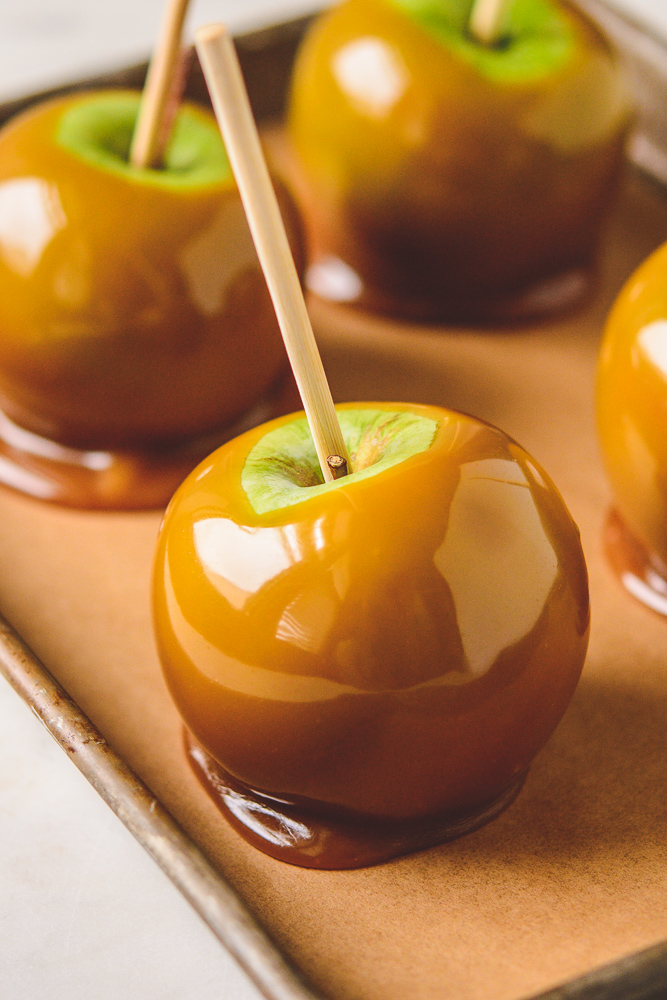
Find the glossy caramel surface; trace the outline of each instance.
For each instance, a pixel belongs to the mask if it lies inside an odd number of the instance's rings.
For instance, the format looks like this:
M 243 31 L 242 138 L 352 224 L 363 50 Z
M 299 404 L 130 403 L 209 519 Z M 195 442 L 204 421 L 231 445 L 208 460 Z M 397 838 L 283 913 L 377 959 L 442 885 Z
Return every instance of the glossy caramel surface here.
M 284 348 L 234 182 L 229 178 L 180 190 L 102 169 L 54 141 L 63 114 L 90 95 L 77 95 L 36 107 L 9 124 L 0 135 L 0 406 L 18 426 L 63 444 L 85 448 L 118 448 L 161 445 L 203 435 L 237 419 L 273 387 L 285 369 Z M 281 194 L 298 252 L 294 212 Z M 209 113 L 191 106 L 191 112 L 216 127 Z
M 590 270 L 602 220 L 615 190 L 630 113 L 621 72 L 605 40 L 587 19 L 568 5 L 559 5 L 571 36 L 571 54 L 554 72 L 516 81 L 494 79 L 439 41 L 389 0 L 349 0 L 321 16 L 306 38 L 295 66 L 290 116 L 290 132 L 301 167 L 304 197 L 317 259 L 341 259 L 354 274 L 341 273 L 341 297 L 375 309 L 418 317 L 477 316 L 481 318 L 541 310 L 551 299 L 580 293 Z
M 323 816 L 403 819 L 473 813 L 508 790 L 546 741 L 568 705 L 583 664 L 588 635 L 587 577 L 578 532 L 555 488 L 525 452 L 501 432 L 475 419 L 438 408 L 389 403 L 369 406 L 418 412 L 439 422 L 432 447 L 375 477 L 339 479 L 334 490 L 271 513 L 255 514 L 239 481 L 247 454 L 262 435 L 281 421 L 253 430 L 224 446 L 193 472 L 173 498 L 161 530 L 154 574 L 154 614 L 159 651 L 172 696 L 193 736 L 233 778 L 251 790 Z
M 337 870 L 367 867 L 456 839 L 479 828 L 494 819 L 514 801 L 524 783 L 526 771 L 517 774 L 510 785 L 492 800 L 471 811 L 401 819 L 353 815 L 330 809 L 319 814 L 306 804 L 296 804 L 259 793 L 234 778 L 184 729 L 184 745 L 191 768 L 210 797 L 232 827 L 256 848 L 281 861 L 303 867 L 324 870 Z
M 667 384 L 667 243 L 649 257 L 635 272 L 621 291 L 609 316 L 600 355 L 597 392 L 598 425 L 603 455 L 616 506 L 630 531 L 654 559 L 656 568 L 664 577 L 667 573 Z

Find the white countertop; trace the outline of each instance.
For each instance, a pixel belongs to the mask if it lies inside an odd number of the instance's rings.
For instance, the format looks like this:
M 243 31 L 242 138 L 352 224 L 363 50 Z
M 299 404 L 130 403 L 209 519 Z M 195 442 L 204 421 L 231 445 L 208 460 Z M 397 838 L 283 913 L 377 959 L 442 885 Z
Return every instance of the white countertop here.
M 49 88 L 76 79 L 99 74 L 141 61 L 150 54 L 162 14 L 165 0 L 0 0 L 0 101 Z M 186 24 L 186 33 L 212 21 L 224 21 L 235 32 L 242 32 L 309 13 L 326 5 L 326 0 L 192 0 Z
M 257 991 L 142 848 L 133 839 L 10 688 L 0 678 L 0 996 L 4 1000 L 136 1000 L 261 1000 Z M 0 0 L 0 101 L 142 60 L 149 52 L 159 21 L 164 0 Z M 324 5 L 316 0 L 195 0 L 188 25 L 223 19 L 238 32 L 302 14 Z M 664 0 L 612 0 L 616 6 L 644 20 L 667 39 L 667 5 Z
M 10 687 L 0 678 L 0 981 L 0 996 L 5 1000 L 148 1000 L 261 1000 L 258 992 L 180 894 L 102 800 Z

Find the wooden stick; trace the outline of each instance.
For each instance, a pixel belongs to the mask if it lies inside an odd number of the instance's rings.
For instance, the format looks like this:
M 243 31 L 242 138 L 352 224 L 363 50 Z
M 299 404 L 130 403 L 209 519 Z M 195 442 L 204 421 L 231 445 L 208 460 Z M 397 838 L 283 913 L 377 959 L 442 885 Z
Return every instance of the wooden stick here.
M 492 45 L 498 41 L 500 37 L 509 0 L 475 0 L 471 13 L 469 23 L 469 31 L 481 44 Z
M 347 473 L 349 459 L 305 303 L 276 198 L 267 169 L 233 41 L 223 25 L 209 25 L 195 32 L 195 42 L 215 111 L 277 316 L 279 324 L 313 438 L 325 482 Z
M 170 95 L 170 89 L 179 57 L 183 27 L 190 0 L 168 0 L 159 36 L 148 71 L 130 151 L 130 162 L 139 168 L 159 167 L 164 146 L 162 125 Z
M 155 163 L 159 166 L 164 166 L 164 154 L 169 143 L 177 116 L 180 109 L 195 55 L 194 46 L 182 46 L 175 65 L 166 100 L 161 125 L 156 142 Z

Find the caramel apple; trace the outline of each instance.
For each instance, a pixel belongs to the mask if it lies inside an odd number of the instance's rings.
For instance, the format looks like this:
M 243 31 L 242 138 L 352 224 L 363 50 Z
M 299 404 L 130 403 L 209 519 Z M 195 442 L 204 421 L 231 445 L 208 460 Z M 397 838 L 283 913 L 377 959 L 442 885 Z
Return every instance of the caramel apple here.
M 617 183 L 631 111 L 616 58 L 598 30 L 584 14 L 561 0 L 515 0 L 509 4 L 502 32 L 494 44 L 481 43 L 468 32 L 472 0 L 349 0 L 322 15 L 307 35 L 295 65 L 289 122 L 315 254 L 308 278 L 312 290 L 323 297 L 411 318 L 492 319 L 526 315 L 574 302 L 587 288 L 603 219 Z
M 212 447 L 193 445 L 198 439 L 238 428 L 250 410 L 270 416 L 271 406 L 261 403 L 277 391 L 287 366 L 272 306 L 217 126 L 209 112 L 190 103 L 181 106 L 162 167 L 141 169 L 127 161 L 140 94 L 112 91 L 75 95 L 43 104 L 19 116 L 0 132 L 0 400 L 5 456 L 28 469 L 8 482 L 49 498 L 92 506 L 154 506 L 166 501 L 185 474 Z M 51 456 L 71 462 L 82 474 L 94 466 L 118 472 L 77 491 L 62 494 L 39 462 Z M 299 243 L 294 212 L 284 190 L 278 190 L 297 253 Z M 147 454 L 157 480 L 143 483 L 136 465 Z M 159 476 L 176 454 L 172 470 Z
M 633 595 L 663 614 L 667 614 L 667 394 L 667 247 L 666 243 L 650 256 L 634 273 L 621 291 L 609 316 L 601 350 L 597 391 L 598 426 L 604 461 L 613 492 L 615 508 L 607 523 L 606 538 L 608 553 L 623 582 Z
M 555 488 L 534 461 L 506 435 L 479 420 L 440 408 L 397 403 L 333 404 L 262 156 L 233 44 L 223 25 L 211 25 L 196 34 L 197 50 L 237 178 L 305 410 L 256 428 L 224 445 L 192 473 L 173 497 L 159 535 L 153 586 L 155 633 L 167 683 L 187 726 L 186 743 L 194 769 L 224 814 L 250 843 L 284 861 L 315 868 L 352 868 L 374 863 L 460 835 L 496 816 L 517 795 L 531 761 L 564 713 L 582 669 L 589 629 L 587 576 L 578 531 Z
M 230 822 L 250 842 L 281 860 L 318 868 L 347 868 L 370 864 L 457 836 L 492 818 L 516 796 L 533 758 L 555 729 L 573 693 L 583 665 L 589 624 L 587 577 L 578 531 L 554 485 L 527 453 L 502 432 L 474 418 L 440 408 L 399 403 L 359 403 L 336 407 L 350 460 L 350 475 L 324 484 L 306 420 L 297 413 L 252 430 L 223 446 L 190 475 L 171 501 L 160 535 L 154 573 L 154 608 L 157 643 L 167 682 L 188 729 L 187 744 L 196 771 Z

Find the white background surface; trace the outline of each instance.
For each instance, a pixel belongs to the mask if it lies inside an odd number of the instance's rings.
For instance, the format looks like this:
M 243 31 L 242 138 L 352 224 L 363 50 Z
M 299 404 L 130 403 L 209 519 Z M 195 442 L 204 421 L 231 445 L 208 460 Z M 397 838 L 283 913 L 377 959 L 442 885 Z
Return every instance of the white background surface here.
M 103 803 L 10 688 L 0 678 L 0 997 L 4 1000 L 218 1000 L 260 1000 L 257 992 L 174 888 Z M 159 21 L 163 0 L 0 0 L 0 101 L 139 60 L 148 55 Z M 189 29 L 212 20 L 225 20 L 237 31 L 308 12 L 318 6 L 317 0 L 193 0 Z M 667 38 L 667 0 L 613 0 L 617 7 L 634 12 Z
M 9 686 L 0 678 L 0 998 L 8 1000 L 261 1000 L 259 994 L 180 894 L 118 820 Z
M 95 75 L 140 61 L 148 56 L 156 36 L 165 0 L 0 0 L 0 100 L 36 91 L 81 77 Z M 239 32 L 311 12 L 326 5 L 326 0 L 192 0 L 185 30 L 190 35 L 199 26 L 214 21 L 225 21 L 233 31 Z

